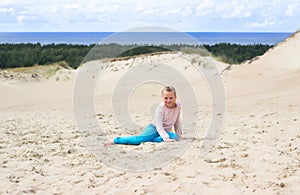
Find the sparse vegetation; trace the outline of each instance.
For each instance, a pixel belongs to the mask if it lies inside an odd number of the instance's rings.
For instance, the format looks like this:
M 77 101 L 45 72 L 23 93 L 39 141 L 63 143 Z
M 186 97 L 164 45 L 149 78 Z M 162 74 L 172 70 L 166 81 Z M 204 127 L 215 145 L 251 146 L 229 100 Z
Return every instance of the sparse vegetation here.
M 123 57 L 139 55 L 143 54 L 147 54 L 151 53 L 167 51 L 172 51 L 169 49 L 164 47 L 154 46 L 144 46 L 140 47 L 136 47 L 132 49 L 127 50 L 116 57 Z
M 55 64 L 51 64 L 46 66 L 38 65 L 36 65 L 32 67 L 26 67 L 12 68 L 6 69 L 9 71 L 13 73 L 22 73 L 36 75 L 41 75 L 42 77 L 47 79 L 53 76 L 60 68 L 60 63 L 53 63 Z
M 197 60 L 196 58 L 192 58 L 191 63 L 194 64 L 198 61 Z

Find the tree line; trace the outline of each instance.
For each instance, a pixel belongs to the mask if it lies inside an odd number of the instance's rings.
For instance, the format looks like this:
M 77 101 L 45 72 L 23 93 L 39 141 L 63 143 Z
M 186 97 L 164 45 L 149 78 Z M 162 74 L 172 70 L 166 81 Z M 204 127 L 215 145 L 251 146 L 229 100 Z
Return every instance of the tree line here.
M 25 67 L 37 65 L 45 65 L 54 63 L 64 61 L 69 65 L 75 68 L 79 66 L 83 58 L 93 46 L 80 45 L 60 44 L 56 44 L 42 45 L 39 43 L 33 44 L 30 43 L 26 44 L 0 44 L 0 68 L 6 68 Z
M 33 44 L 29 43 L 27 44 L 0 44 L 0 68 L 3 69 L 7 68 L 24 67 L 39 65 L 45 65 L 63 61 L 73 68 L 77 68 L 83 62 L 95 59 L 103 58 L 120 57 L 132 56 L 149 53 L 167 51 L 177 51 L 201 53 L 204 54 L 210 52 L 213 56 L 226 63 L 233 64 L 237 64 L 263 54 L 273 45 L 253 44 L 255 45 L 244 45 L 225 43 L 220 43 L 213 45 L 191 45 L 177 44 L 164 46 L 164 45 L 155 46 L 147 45 L 120 45 L 116 44 L 90 45 L 56 44 L 41 45 L 40 43 Z
M 219 60 L 229 64 L 238 64 L 251 59 L 257 56 L 263 55 L 266 51 L 272 47 L 274 46 L 272 45 L 261 44 L 247 45 L 231 44 L 227 43 L 223 43 L 221 44 L 217 44 L 212 46 L 208 45 L 205 45 L 205 47 L 208 51 L 212 53 L 213 56 L 219 59 Z

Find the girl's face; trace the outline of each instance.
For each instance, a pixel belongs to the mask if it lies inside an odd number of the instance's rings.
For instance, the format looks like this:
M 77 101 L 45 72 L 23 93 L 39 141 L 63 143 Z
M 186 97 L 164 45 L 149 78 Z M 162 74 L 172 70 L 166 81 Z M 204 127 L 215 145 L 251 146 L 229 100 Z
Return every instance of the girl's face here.
M 163 91 L 162 96 L 165 106 L 169 108 L 173 108 L 175 105 L 176 100 L 176 96 L 175 96 L 174 92 Z

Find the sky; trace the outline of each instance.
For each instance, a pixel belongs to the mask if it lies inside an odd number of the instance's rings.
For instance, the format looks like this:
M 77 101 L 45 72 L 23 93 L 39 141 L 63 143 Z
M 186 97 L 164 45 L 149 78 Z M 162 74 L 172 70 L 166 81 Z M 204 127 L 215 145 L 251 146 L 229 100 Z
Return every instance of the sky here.
M 300 28 L 300 0 L 192 0 L 84 0 L 21 0 L 0 0 L 0 32 L 118 32 L 138 27 L 149 26 L 159 26 L 185 32 L 294 32 Z

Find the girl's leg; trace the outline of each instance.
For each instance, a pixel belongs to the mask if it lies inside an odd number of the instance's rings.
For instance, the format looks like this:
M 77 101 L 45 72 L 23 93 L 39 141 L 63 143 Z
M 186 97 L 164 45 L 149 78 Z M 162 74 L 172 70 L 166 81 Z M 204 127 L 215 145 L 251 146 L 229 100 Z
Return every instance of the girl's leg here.
M 115 144 L 125 144 L 134 145 L 138 145 L 144 142 L 148 142 L 153 140 L 155 138 L 159 136 L 159 135 L 154 125 L 151 124 L 147 126 L 141 134 L 136 136 L 118 137 L 115 138 L 114 141 Z
M 178 138 L 177 134 L 176 134 L 172 132 L 167 132 L 169 136 L 170 139 L 173 139 L 178 141 L 179 138 Z M 155 138 L 151 141 L 154 142 L 163 142 L 163 140 L 161 136 L 159 136 Z

